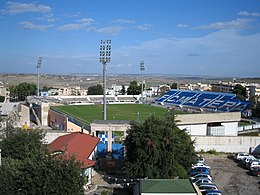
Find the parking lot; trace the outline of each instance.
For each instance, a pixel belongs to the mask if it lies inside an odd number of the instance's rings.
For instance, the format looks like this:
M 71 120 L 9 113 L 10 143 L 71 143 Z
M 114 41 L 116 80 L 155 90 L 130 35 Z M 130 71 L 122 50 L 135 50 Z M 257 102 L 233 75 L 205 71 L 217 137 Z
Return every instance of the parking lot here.
M 248 195 L 256 195 L 260 194 L 260 178 L 251 175 L 249 170 L 244 168 L 245 167 L 240 166 L 240 164 L 235 162 L 231 155 L 227 156 L 228 155 L 204 155 L 205 159 L 205 163 L 209 165 L 211 168 L 211 172 L 213 180 L 213 181 L 217 186 L 222 193 L 223 195 L 227 194 Z

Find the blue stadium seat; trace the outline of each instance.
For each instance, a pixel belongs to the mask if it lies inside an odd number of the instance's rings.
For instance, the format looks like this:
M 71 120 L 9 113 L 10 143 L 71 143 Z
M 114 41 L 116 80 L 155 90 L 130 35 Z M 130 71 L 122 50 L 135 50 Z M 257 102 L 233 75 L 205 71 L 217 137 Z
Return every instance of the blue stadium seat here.
M 235 94 L 222 93 L 216 92 L 205 92 L 197 91 L 177 90 L 171 90 L 167 92 L 162 96 L 156 99 L 155 102 L 172 105 L 179 106 L 209 109 L 212 110 L 226 112 L 242 112 L 248 109 L 249 103 L 248 101 L 241 101 L 237 99 Z

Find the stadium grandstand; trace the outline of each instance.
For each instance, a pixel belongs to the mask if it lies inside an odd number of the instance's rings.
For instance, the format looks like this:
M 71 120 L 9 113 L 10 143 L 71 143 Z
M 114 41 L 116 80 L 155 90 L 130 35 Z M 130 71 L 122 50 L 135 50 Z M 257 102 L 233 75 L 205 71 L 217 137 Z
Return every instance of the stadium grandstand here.
M 235 94 L 211 92 L 193 91 L 183 90 L 169 90 L 162 96 L 154 100 L 155 103 L 158 103 L 162 105 L 166 105 L 175 106 L 181 108 L 200 109 L 201 111 L 218 112 L 240 112 L 246 114 L 248 111 L 249 106 L 249 102 L 247 101 L 241 101 L 237 99 Z

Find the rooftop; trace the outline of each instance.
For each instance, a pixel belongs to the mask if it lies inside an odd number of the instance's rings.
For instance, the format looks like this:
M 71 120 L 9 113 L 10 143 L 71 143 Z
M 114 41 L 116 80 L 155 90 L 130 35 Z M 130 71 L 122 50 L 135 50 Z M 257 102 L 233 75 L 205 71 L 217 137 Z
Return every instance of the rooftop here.
M 196 191 L 189 179 L 145 179 L 140 181 L 140 187 L 141 193 L 196 193 Z

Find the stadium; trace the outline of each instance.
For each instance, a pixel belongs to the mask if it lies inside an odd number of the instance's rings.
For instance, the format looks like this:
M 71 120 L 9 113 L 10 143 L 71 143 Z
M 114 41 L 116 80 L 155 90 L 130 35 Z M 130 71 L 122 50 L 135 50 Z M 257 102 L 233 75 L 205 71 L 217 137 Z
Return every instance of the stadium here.
M 36 122 L 43 126 L 49 126 L 53 129 L 57 130 L 61 133 L 75 132 L 83 131 L 98 137 L 101 139 L 98 149 L 98 153 L 103 156 L 108 152 L 112 152 L 117 159 L 123 152 L 122 142 L 126 136 L 126 131 L 130 128 L 129 121 L 143 121 L 148 117 L 152 115 L 163 117 L 171 110 L 175 113 L 178 127 L 191 135 L 192 139 L 196 139 L 196 150 L 209 150 L 214 148 L 218 151 L 233 152 L 248 151 L 248 148 L 256 145 L 257 140 L 245 139 L 238 135 L 239 123 L 241 120 L 241 114 L 245 116 L 249 115 L 249 102 L 245 101 L 239 101 L 234 94 L 209 92 L 178 90 L 169 90 L 162 96 L 142 102 L 140 100 L 140 95 L 120 95 L 116 96 L 110 95 L 107 96 L 107 121 L 101 120 L 102 116 L 102 95 L 74 96 L 54 96 L 29 98 L 28 101 Z

